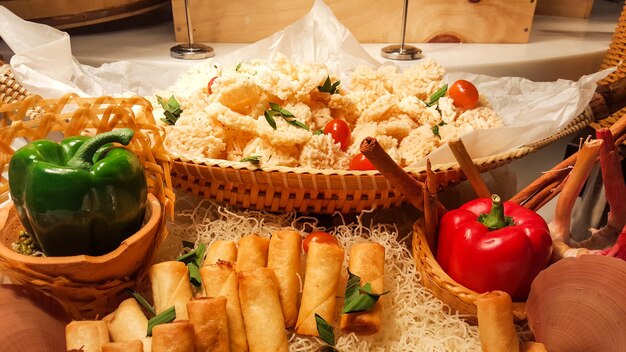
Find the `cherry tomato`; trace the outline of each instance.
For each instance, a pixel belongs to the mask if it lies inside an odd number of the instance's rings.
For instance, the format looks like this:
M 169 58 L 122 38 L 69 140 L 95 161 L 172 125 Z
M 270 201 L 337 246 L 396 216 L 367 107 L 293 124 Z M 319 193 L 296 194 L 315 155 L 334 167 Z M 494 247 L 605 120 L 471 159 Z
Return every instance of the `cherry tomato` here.
M 217 76 L 214 77 L 209 80 L 207 87 L 208 89 L 208 93 L 209 95 L 212 94 L 212 86 L 217 78 L 219 77 Z
M 359 153 L 352 159 L 349 165 L 349 170 L 363 170 L 361 171 L 370 170 L 376 170 L 376 167 L 366 158 L 364 154 L 360 153 Z
M 477 89 L 471 82 L 464 80 L 458 80 L 452 84 L 448 91 L 449 95 L 453 100 L 455 106 L 467 109 L 471 109 L 475 107 L 479 99 L 479 94 Z
M 347 122 L 341 119 L 334 119 L 327 123 L 324 129 L 324 134 L 330 134 L 335 142 L 341 144 L 341 149 L 345 151 L 347 148 L 350 141 L 351 136 L 351 132 Z
M 308 253 L 309 245 L 311 242 L 322 243 L 327 243 L 331 244 L 340 245 L 337 239 L 329 233 L 319 231 L 317 232 L 313 232 L 306 236 L 303 242 L 303 248 L 306 253 Z

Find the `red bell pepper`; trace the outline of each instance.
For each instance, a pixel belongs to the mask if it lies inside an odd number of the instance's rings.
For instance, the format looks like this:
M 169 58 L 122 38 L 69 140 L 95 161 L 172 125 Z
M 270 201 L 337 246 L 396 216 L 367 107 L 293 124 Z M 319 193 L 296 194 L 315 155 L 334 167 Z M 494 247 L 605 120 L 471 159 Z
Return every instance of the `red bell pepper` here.
M 547 224 L 543 218 L 534 212 L 515 203 L 507 201 L 502 203 L 499 196 L 493 195 L 491 199 L 485 198 L 476 199 L 444 214 L 440 222 L 437 259 L 444 271 L 460 284 L 479 293 L 495 290 L 501 290 L 509 293 L 514 300 L 525 300 L 529 292 L 531 283 L 537 274 L 548 265 L 552 250 L 552 242 Z

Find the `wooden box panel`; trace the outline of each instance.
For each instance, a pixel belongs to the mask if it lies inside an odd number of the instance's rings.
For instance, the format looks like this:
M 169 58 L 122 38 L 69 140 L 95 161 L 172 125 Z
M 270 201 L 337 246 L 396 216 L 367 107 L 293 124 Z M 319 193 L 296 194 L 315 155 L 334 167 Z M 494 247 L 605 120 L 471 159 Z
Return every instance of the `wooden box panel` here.
M 528 41 L 537 0 L 410 0 L 409 5 L 406 37 L 407 42 L 463 42 L 486 43 L 523 43 Z M 191 21 L 194 31 L 194 41 L 199 42 L 228 42 L 239 43 L 254 42 L 275 33 L 303 16 L 310 10 L 314 0 L 282 0 L 266 1 L 244 0 L 189 0 Z M 400 41 L 403 0 L 325 0 L 336 16 L 363 43 L 394 43 Z M 176 41 L 187 42 L 186 22 L 184 8 L 184 0 L 172 0 Z
M 588 18 L 590 14 L 595 0 L 539 0 L 536 9 L 536 14 L 541 15 L 560 16 L 569 17 Z

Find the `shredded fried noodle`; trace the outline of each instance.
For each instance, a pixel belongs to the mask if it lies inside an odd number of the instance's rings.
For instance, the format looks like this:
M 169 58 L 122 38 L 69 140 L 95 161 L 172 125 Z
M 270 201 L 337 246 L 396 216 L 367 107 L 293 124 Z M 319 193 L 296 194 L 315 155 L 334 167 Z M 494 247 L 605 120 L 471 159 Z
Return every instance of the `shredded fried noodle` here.
M 420 274 L 416 269 L 411 253 L 406 244 L 408 235 L 401 238 L 396 227 L 388 224 L 365 226 L 359 217 L 356 223 L 345 223 L 331 230 L 346 250 L 344 273 L 347 263 L 347 259 L 351 246 L 360 242 L 371 241 L 379 243 L 385 247 L 385 290 L 391 291 L 380 299 L 383 309 L 381 332 L 372 336 L 357 336 L 353 333 L 342 334 L 335 323 L 336 348 L 342 352 L 353 351 L 480 351 L 477 327 L 468 325 L 459 315 L 449 313 L 449 308 L 420 284 Z M 268 237 L 272 231 L 283 228 L 292 228 L 304 234 L 315 230 L 324 231 L 313 217 L 297 217 L 294 212 L 280 215 L 257 211 L 232 211 L 206 200 L 198 203 L 195 207 L 190 203 L 189 209 L 177 211 L 176 221 L 169 224 L 170 236 L 159 252 L 159 260 L 171 260 L 181 253 L 181 241 L 210 244 L 217 239 L 237 241 L 240 237 L 254 233 Z M 289 333 L 290 351 L 297 352 L 315 351 L 323 344 L 320 339 L 297 335 L 290 329 Z

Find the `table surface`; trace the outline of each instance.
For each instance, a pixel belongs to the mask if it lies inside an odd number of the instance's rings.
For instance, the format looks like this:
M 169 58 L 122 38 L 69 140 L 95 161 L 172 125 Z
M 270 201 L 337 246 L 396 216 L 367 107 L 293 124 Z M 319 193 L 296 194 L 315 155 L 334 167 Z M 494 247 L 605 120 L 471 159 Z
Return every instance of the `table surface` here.
M 590 18 L 586 19 L 549 16 L 539 15 L 535 16 L 528 44 L 520 44 L 410 43 L 421 48 L 426 56 L 434 58 L 450 71 L 465 71 L 497 76 L 518 76 L 540 81 L 555 80 L 559 78 L 576 79 L 582 75 L 596 71 L 608 47 L 623 4 L 596 0 Z M 169 21 L 104 32 L 71 35 L 73 53 L 82 63 L 97 66 L 107 62 L 125 60 L 160 64 L 166 66 L 191 66 L 193 62 L 169 58 L 169 48 L 175 45 L 173 23 Z M 217 58 L 240 48 L 246 44 L 224 43 L 209 43 L 215 50 Z M 388 44 L 362 44 L 370 55 L 383 63 L 386 59 L 379 57 L 380 49 Z M 11 51 L 4 43 L 0 41 L 0 55 L 11 57 Z

